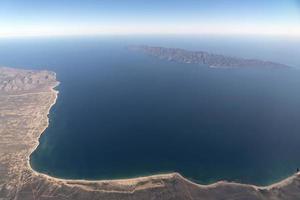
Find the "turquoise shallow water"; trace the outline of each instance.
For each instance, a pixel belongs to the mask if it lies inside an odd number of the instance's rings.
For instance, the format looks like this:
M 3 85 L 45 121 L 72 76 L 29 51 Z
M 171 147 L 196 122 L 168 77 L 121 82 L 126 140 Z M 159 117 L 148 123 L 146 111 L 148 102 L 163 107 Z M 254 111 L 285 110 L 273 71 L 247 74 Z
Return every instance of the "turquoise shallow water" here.
M 126 51 L 126 44 L 149 44 L 190 48 L 246 57 L 252 57 L 277 61 L 300 67 L 300 60 L 296 57 L 297 42 L 277 40 L 220 38 L 141 38 L 58 38 L 26 39 L 0 41 L 0 60 L 2 65 L 54 70 L 60 83 L 58 99 L 50 114 L 50 125 L 41 138 L 39 148 L 30 156 L 33 169 L 58 177 L 81 179 L 103 179 L 124 178 L 168 172 L 178 172 L 194 181 L 207 184 L 222 179 L 264 185 L 284 178 L 294 173 L 300 165 L 299 149 L 300 139 L 300 71 L 296 69 L 290 70 L 254 70 L 240 69 L 232 70 L 210 69 L 203 66 L 182 64 L 163 61 L 135 52 Z

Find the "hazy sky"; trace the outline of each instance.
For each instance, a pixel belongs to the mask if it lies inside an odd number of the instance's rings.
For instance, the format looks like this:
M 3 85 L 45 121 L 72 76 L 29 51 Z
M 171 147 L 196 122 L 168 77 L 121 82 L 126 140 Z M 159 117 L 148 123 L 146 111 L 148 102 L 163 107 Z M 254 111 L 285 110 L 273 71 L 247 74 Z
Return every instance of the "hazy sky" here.
M 162 33 L 183 34 L 189 33 L 194 34 L 263 34 L 300 36 L 300 0 L 147 0 L 63 0 L 0 0 L 0 36 L 49 35 L 73 35 L 96 34 L 108 34 L 153 33 L 158 34 Z

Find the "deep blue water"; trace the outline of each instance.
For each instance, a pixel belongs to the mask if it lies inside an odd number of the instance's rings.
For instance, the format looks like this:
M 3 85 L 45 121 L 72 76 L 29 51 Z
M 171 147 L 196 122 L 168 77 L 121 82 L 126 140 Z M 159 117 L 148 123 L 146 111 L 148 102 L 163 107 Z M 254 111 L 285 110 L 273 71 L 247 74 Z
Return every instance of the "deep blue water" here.
M 226 180 L 265 185 L 284 178 L 294 173 L 300 165 L 300 73 L 298 69 L 287 70 L 211 69 L 197 65 L 181 64 L 165 61 L 139 53 L 127 51 L 126 44 L 149 44 L 203 50 L 230 55 L 271 60 L 299 67 L 300 42 L 275 38 L 216 38 L 210 37 L 198 38 L 186 37 L 182 38 L 172 37 L 138 38 L 103 37 L 101 38 L 74 38 L 4 39 L 0 40 L 0 65 L 34 69 L 46 69 L 55 71 L 60 82 L 58 99 L 50 114 L 50 125 L 41 138 L 39 148 L 30 156 L 33 169 L 58 177 L 80 179 L 108 179 L 133 177 L 175 171 L 194 181 L 207 184 L 219 180 Z

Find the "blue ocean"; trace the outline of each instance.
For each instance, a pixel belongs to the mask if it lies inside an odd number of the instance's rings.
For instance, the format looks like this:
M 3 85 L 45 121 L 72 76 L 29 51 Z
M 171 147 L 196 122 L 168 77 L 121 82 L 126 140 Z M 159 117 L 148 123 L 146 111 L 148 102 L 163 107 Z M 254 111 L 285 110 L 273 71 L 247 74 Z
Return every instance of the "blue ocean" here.
M 16 38 L 0 40 L 0 65 L 28 69 L 44 69 L 56 72 L 60 85 L 56 88 L 59 92 L 58 98 L 49 115 L 50 125 L 41 136 L 39 146 L 30 157 L 31 165 L 35 170 L 60 178 L 95 180 L 129 178 L 171 172 L 178 172 L 192 181 L 203 184 L 208 184 L 220 180 L 224 180 L 261 185 L 267 185 L 283 179 L 293 174 L 300 165 L 300 48 L 300 40 L 280 38 L 229 37 L 196 36 L 158 36 L 154 37 L 140 36 L 103 36 L 99 37 Z M 283 63 L 295 67 L 291 69 L 212 69 L 202 65 L 177 63 L 159 59 L 139 52 L 129 51 L 126 46 L 140 44 L 182 48 L 192 50 L 201 50 L 231 56 L 260 59 Z

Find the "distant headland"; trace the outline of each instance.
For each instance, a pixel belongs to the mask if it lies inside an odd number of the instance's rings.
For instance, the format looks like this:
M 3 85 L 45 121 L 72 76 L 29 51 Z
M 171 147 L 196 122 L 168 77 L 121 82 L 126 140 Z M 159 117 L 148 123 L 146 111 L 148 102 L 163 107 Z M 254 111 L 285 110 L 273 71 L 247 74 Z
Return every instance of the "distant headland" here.
M 290 66 L 283 64 L 269 61 L 265 61 L 256 59 L 249 59 L 234 57 L 227 56 L 223 55 L 210 53 L 205 51 L 191 51 L 183 49 L 177 48 L 171 48 L 161 47 L 142 45 L 138 45 L 136 46 L 129 46 L 128 49 L 136 51 L 140 51 L 149 55 L 157 57 L 160 59 L 165 60 L 177 62 L 179 63 L 198 64 L 210 67 L 211 68 L 273 68 L 277 69 L 286 68 L 291 68 Z

